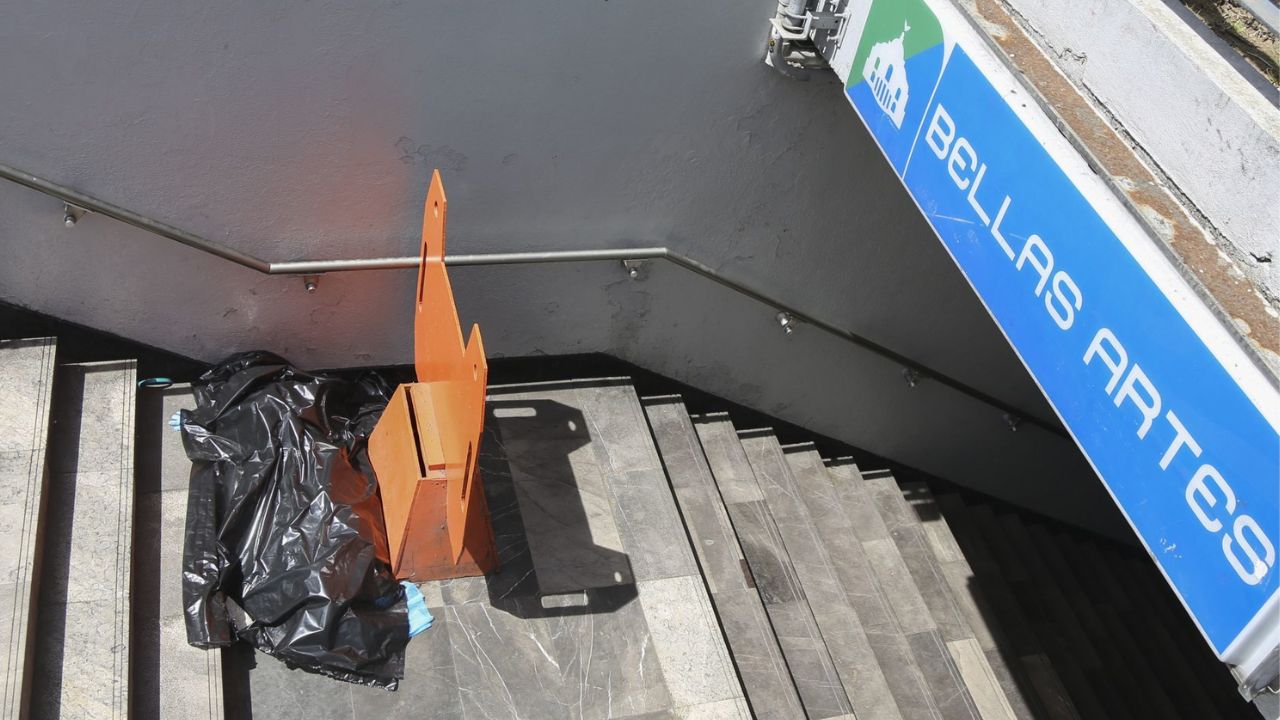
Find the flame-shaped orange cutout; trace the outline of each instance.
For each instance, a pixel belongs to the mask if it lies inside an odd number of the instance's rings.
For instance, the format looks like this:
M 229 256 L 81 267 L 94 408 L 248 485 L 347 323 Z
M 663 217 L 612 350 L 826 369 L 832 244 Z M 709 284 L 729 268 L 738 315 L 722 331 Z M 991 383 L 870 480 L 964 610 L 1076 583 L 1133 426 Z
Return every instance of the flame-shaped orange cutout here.
M 478 325 L 473 325 L 465 345 L 444 260 L 447 202 L 438 170 L 434 172 L 425 205 L 414 321 L 414 360 L 417 383 L 400 385 L 370 438 L 369 451 L 381 492 L 393 571 L 397 578 L 418 581 L 482 574 L 496 569 L 497 560 L 484 492 L 475 466 L 483 427 L 488 368 Z

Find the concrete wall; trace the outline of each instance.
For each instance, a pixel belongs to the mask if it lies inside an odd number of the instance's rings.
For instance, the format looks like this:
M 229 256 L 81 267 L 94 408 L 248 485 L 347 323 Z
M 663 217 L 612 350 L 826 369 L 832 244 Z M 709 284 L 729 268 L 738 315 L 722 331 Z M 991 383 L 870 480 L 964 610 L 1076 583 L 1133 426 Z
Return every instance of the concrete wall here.
M 1237 273 L 1248 275 L 1274 307 L 1280 304 L 1280 204 L 1274 202 L 1280 183 L 1280 112 L 1277 91 L 1175 0 L 1167 4 L 1161 0 L 1092 0 L 1067 4 L 1050 0 L 1008 0 L 1059 62 L 1058 67 L 1102 105 L 1201 213 L 1203 218 L 1217 233 L 1223 262 L 1235 264 Z
M 441 168 L 450 199 L 450 249 L 453 253 L 667 245 L 1043 418 L 1052 413 L 831 83 L 784 80 L 760 62 L 771 0 L 515 3 L 296 2 L 215 7 L 193 0 L 62 2 L 10 8 L 0 29 L 0 160 L 270 260 L 413 254 L 429 172 Z M 604 351 L 900 460 L 1095 527 L 1115 530 L 1114 514 L 1073 446 L 1056 436 L 1009 432 L 991 410 L 928 383 L 909 396 L 895 366 L 803 330 L 783 345 L 771 311 L 669 267 L 634 285 L 614 263 L 558 267 L 460 268 L 453 273 L 462 314 L 481 323 L 492 355 Z M 256 346 L 276 350 L 309 367 L 407 362 L 412 272 L 398 271 L 326 276 L 313 296 L 296 279 L 263 277 L 96 216 L 64 230 L 59 203 L 24 188 L 0 185 L 0 299 L 202 359 Z

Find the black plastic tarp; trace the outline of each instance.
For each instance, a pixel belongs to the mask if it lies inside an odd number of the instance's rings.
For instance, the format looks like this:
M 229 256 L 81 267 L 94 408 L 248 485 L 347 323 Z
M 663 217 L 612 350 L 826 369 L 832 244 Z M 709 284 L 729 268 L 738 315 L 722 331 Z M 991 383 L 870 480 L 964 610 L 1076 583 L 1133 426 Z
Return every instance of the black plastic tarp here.
M 381 505 L 366 449 L 367 439 L 389 398 L 389 386 L 372 374 L 353 381 L 302 372 L 271 353 L 253 352 L 236 355 L 210 369 L 193 385 L 197 409 L 182 412 L 180 423 L 185 450 L 193 463 L 187 515 L 183 592 L 189 644 L 204 648 L 225 647 L 240 639 L 292 666 L 355 683 L 394 689 L 404 670 L 404 652 L 409 630 L 403 590 L 391 574 Z

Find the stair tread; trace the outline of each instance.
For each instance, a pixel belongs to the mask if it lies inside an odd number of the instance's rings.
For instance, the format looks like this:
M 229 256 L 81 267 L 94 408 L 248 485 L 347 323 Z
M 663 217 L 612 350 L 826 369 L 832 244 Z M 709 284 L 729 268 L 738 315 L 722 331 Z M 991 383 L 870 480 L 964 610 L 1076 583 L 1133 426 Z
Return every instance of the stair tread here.
M 133 533 L 136 366 L 133 360 L 63 366 L 57 373 L 59 403 L 53 408 L 55 423 L 50 442 L 50 473 L 36 643 L 37 674 L 32 691 L 33 714 L 44 716 L 126 718 L 129 710 L 129 653 L 131 554 Z
M 1047 572 L 1053 575 L 1065 597 L 1071 601 L 1071 605 L 1084 630 L 1088 634 L 1108 671 L 1108 675 L 1123 693 L 1123 698 L 1134 715 L 1151 714 L 1169 718 L 1186 717 L 1174 703 L 1170 701 L 1164 690 L 1152 675 L 1146 659 L 1136 650 L 1128 629 L 1103 607 L 1095 606 L 1081 586 L 1086 580 L 1078 577 L 1075 569 L 1062 555 L 1061 549 L 1046 530 L 1038 524 L 1025 522 L 1025 528 Z
M 45 494 L 45 470 L 56 351 L 56 341 L 51 338 L 0 341 L 0 487 L 4 500 L 0 505 L 0 543 L 5 549 L 0 577 L 0 617 L 9 618 L 0 630 L 0 645 L 6 649 L 0 661 L 4 685 L 0 717 L 17 718 L 22 712 L 32 677 L 30 657 L 33 608 L 38 590 L 37 573 L 41 505 Z
M 977 709 L 955 662 L 905 559 L 879 510 L 866 482 L 855 465 L 837 462 L 828 468 L 836 488 L 840 505 L 852 521 L 854 532 L 862 544 L 872 570 L 892 609 L 896 620 L 907 641 L 916 664 L 925 680 L 939 715 L 944 719 L 974 717 Z
M 183 447 L 181 434 L 169 428 L 168 420 L 177 411 L 195 407 L 190 386 L 180 385 L 164 390 L 148 391 L 147 401 L 156 405 L 155 412 L 145 415 L 147 426 L 140 429 L 139 443 L 149 442 L 152 451 L 159 453 L 156 482 L 147 487 L 146 497 L 139 497 L 138 524 L 147 529 L 154 542 L 135 549 L 135 569 L 145 560 L 155 563 L 158 570 L 155 576 L 135 579 L 136 602 L 147 601 L 155 616 L 148 619 L 159 627 L 147 650 L 154 659 L 155 677 L 148 688 L 155 694 L 156 710 L 162 717 L 176 717 L 187 712 L 219 719 L 224 713 L 221 670 L 221 651 L 198 649 L 187 644 L 182 589 L 182 570 L 191 464 Z M 151 470 L 139 467 L 140 490 L 143 473 Z M 143 647 L 135 650 L 135 658 L 142 656 Z M 136 703 L 149 701 L 136 697 Z M 140 407 L 140 420 L 145 418 Z
M 969 515 L 967 507 L 957 494 L 942 494 L 934 498 L 938 508 L 943 511 L 949 529 L 962 550 L 966 561 L 977 578 L 984 599 L 991 604 L 990 617 L 998 619 L 1000 635 L 1008 643 L 1010 662 L 1015 662 L 1031 688 L 1028 700 L 1039 706 L 1046 716 L 1055 720 L 1078 720 L 1080 716 L 1048 656 L 1042 648 L 1031 623 L 1023 612 L 1018 600 L 1003 575 L 1000 565 L 991 553 Z
M 1239 695 L 1230 673 L 1215 658 L 1203 639 L 1179 614 L 1183 612 L 1180 608 L 1163 599 L 1169 595 L 1165 587 L 1156 592 L 1139 588 L 1136 577 L 1142 573 L 1109 553 L 1104 553 L 1092 541 L 1083 541 L 1078 544 L 1090 563 L 1103 569 L 1114 582 L 1115 596 L 1130 615 L 1139 617 L 1157 629 L 1159 637 L 1179 649 L 1172 656 L 1185 665 L 1196 679 L 1196 685 L 1210 701 L 1218 714 L 1221 708 L 1237 707 Z M 1253 718 L 1251 711 L 1242 711 L 1239 716 Z M 1187 651 L 1192 647 L 1198 647 L 1199 651 Z
M 1020 663 L 1035 690 L 1037 699 L 1048 717 L 1054 720 L 1080 720 L 1080 715 L 1071 699 L 1070 695 L 1048 656 L 1042 653 L 1038 653 L 1020 657 Z
M 881 474 L 866 480 L 866 486 L 934 620 L 937 625 L 979 714 L 985 718 L 1013 718 L 1013 711 L 986 656 L 953 597 L 945 574 L 939 564 L 923 526 L 904 498 L 900 487 L 891 475 Z M 951 548 L 943 547 L 944 553 L 952 552 Z
M 520 392 L 507 389 L 493 395 L 492 403 L 513 468 L 529 480 L 518 486 L 522 501 L 530 503 L 525 522 L 530 525 L 530 541 L 542 591 L 550 593 L 611 586 L 617 583 L 698 574 L 693 554 L 687 543 L 673 544 L 670 539 L 685 533 L 638 403 L 629 385 L 607 384 L 582 384 Z M 556 514 L 567 510 L 543 503 L 523 489 L 538 487 L 548 500 L 565 492 L 565 477 L 547 474 L 550 463 L 571 472 L 586 513 L 569 508 L 572 518 Z M 612 564 L 591 556 L 593 544 L 580 542 L 589 536 L 596 545 L 617 553 Z M 506 416 L 508 406 L 537 413 L 534 423 L 522 422 L 524 418 Z
M 1116 661 L 1114 648 L 1097 627 L 1089 605 L 1070 602 L 1072 577 L 1052 572 L 1038 545 L 1032 538 L 1027 525 L 1019 515 L 1011 513 L 997 514 L 997 520 L 1017 550 L 1022 554 L 1032 580 L 1041 588 L 1041 600 L 1052 614 L 1056 625 L 1073 648 L 1081 662 L 1083 671 L 1091 679 L 1100 700 L 1106 704 L 1107 711 L 1114 716 L 1142 715 L 1147 713 L 1126 668 Z
M 1029 621 L 1017 603 L 998 563 L 988 548 L 979 531 L 968 516 L 968 508 L 957 495 L 942 494 L 934 497 L 937 505 L 943 512 L 952 536 L 962 548 L 965 563 L 981 582 L 984 595 L 996 608 L 992 614 L 999 619 L 999 632 L 1006 637 L 1013 649 L 1019 656 L 1036 654 L 1042 651 Z
M 1014 669 L 1004 660 L 999 647 L 1008 643 L 1003 640 L 1003 632 L 994 621 L 995 616 L 982 588 L 928 487 L 923 482 L 912 482 L 901 485 L 902 494 L 924 532 L 924 536 L 951 593 L 951 597 L 994 673 L 1004 696 L 1009 711 L 1017 718 L 1033 718 L 1029 695 L 1019 683 Z
M 856 715 L 866 717 L 901 717 L 873 649 L 835 571 L 834 566 L 802 497 L 802 491 L 794 477 L 775 436 L 771 433 L 757 433 L 740 439 L 796 573 L 802 590 L 810 606 L 822 638 L 828 649 Z
M 538 529 L 530 520 L 548 511 L 547 499 L 558 495 L 536 495 L 549 482 L 565 482 L 565 460 L 585 502 L 587 488 L 602 488 L 602 516 L 590 519 L 590 536 L 578 535 L 578 541 L 617 543 L 623 570 L 634 578 L 642 630 L 646 630 L 671 706 L 684 707 L 719 701 L 741 702 L 744 695 L 728 653 L 641 406 L 629 380 L 570 382 L 561 388 L 539 387 L 522 392 L 516 387 L 496 392 L 489 403 L 503 441 L 528 535 L 539 585 L 548 566 L 539 561 L 536 540 L 541 536 L 566 533 L 564 522 Z M 521 417 L 504 417 L 503 407 L 532 407 L 546 427 Z M 592 453 L 575 451 L 585 440 Z M 610 519 L 617 535 L 609 531 Z
M 1152 624 L 1149 615 L 1117 607 L 1111 594 L 1103 589 L 1118 583 L 1104 563 L 1090 563 L 1088 554 L 1075 538 L 1063 532 L 1051 532 L 1054 542 L 1059 546 L 1062 558 L 1070 564 L 1080 583 L 1081 588 L 1101 616 L 1108 618 L 1108 625 L 1128 632 L 1132 648 L 1152 664 L 1152 680 L 1162 689 L 1172 694 L 1172 699 L 1184 716 L 1196 718 L 1211 717 L 1216 711 L 1204 693 L 1200 683 L 1187 666 L 1180 652 L 1170 643 L 1166 632 Z
M 299 698 L 323 692 L 332 711 L 320 717 L 399 717 L 431 707 L 434 717 L 620 717 L 685 708 L 711 708 L 729 718 L 748 718 L 749 711 L 639 402 L 629 382 L 623 379 L 492 387 L 478 461 L 499 554 L 499 570 L 489 575 L 421 583 L 436 624 L 410 642 L 406 656 L 406 676 L 395 694 L 292 674 L 275 660 L 263 660 L 247 674 L 255 717 L 299 717 Z
M 902 632 L 908 635 L 923 631 L 935 631 L 937 627 L 930 614 L 929 610 L 883 520 L 878 513 L 856 468 L 851 465 L 833 465 L 829 470 L 836 479 L 837 496 L 842 508 L 850 518 L 854 533 L 863 545 L 871 567 L 888 599 L 889 605 Z
M 804 715 L 800 700 L 750 573 L 730 520 L 716 487 L 691 421 L 679 398 L 642 399 L 661 456 L 707 583 L 754 716 L 765 720 L 794 718 Z
M 1167 582 L 1149 558 L 1129 553 L 1122 555 L 1113 550 L 1098 548 L 1097 557 L 1112 568 L 1113 575 L 1123 583 L 1127 595 L 1137 608 L 1156 617 L 1165 632 L 1176 638 L 1182 655 L 1193 667 L 1198 668 L 1197 675 L 1204 690 L 1217 699 L 1218 713 L 1226 712 L 1228 708 L 1239 710 L 1242 717 L 1252 717 L 1254 712 L 1241 702 L 1236 683 L 1230 671 L 1217 659 L 1205 640 L 1187 619 L 1184 608 L 1180 605 Z
M 1082 717 L 1091 719 L 1111 717 L 1102 699 L 1105 688 L 1097 686 L 1098 679 L 1090 664 L 1082 657 L 1075 637 L 1080 631 L 1067 629 L 1054 614 L 1051 602 L 1056 596 L 1056 590 L 1033 581 L 1027 567 L 1029 561 L 1015 547 L 1017 542 L 1007 537 L 991 508 L 985 505 L 969 505 L 970 516 L 996 560 L 1035 632 L 1038 641 L 1045 649 L 1059 678 L 1068 691 L 1072 702 Z
M 726 415 L 695 417 L 695 428 L 714 479 L 723 500 L 806 713 L 811 720 L 852 714 L 852 707 L 793 567 L 735 429 Z
M 901 492 L 892 476 L 882 476 L 864 480 L 875 505 L 886 525 L 934 621 L 945 640 L 949 641 L 973 637 L 951 598 L 942 575 L 933 560 L 930 549 L 918 522 L 902 499 Z
M 811 445 L 787 449 L 786 456 L 801 496 L 833 564 L 836 575 L 861 624 L 903 718 L 937 718 L 938 713 L 929 688 L 911 652 L 910 645 L 894 618 L 889 600 L 880 587 L 865 551 L 855 532 L 851 519 L 840 505 L 837 489 L 821 457 Z

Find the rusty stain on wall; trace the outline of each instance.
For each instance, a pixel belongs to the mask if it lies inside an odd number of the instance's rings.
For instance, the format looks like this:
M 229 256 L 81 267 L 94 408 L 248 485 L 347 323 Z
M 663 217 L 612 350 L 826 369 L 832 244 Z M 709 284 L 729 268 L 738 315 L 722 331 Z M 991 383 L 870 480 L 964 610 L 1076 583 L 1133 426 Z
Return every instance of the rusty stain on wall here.
M 1184 274 L 1223 315 L 1231 320 L 1231 328 L 1262 358 L 1273 377 L 1280 376 L 1280 311 L 1219 247 L 1215 238 L 1197 220 L 1081 91 L 1057 69 L 1051 60 L 1005 7 L 995 0 L 978 0 L 963 4 L 978 25 L 1004 54 L 1012 70 L 1024 77 L 1053 120 L 1103 178 L 1108 179 L 1118 195 L 1182 265 Z

